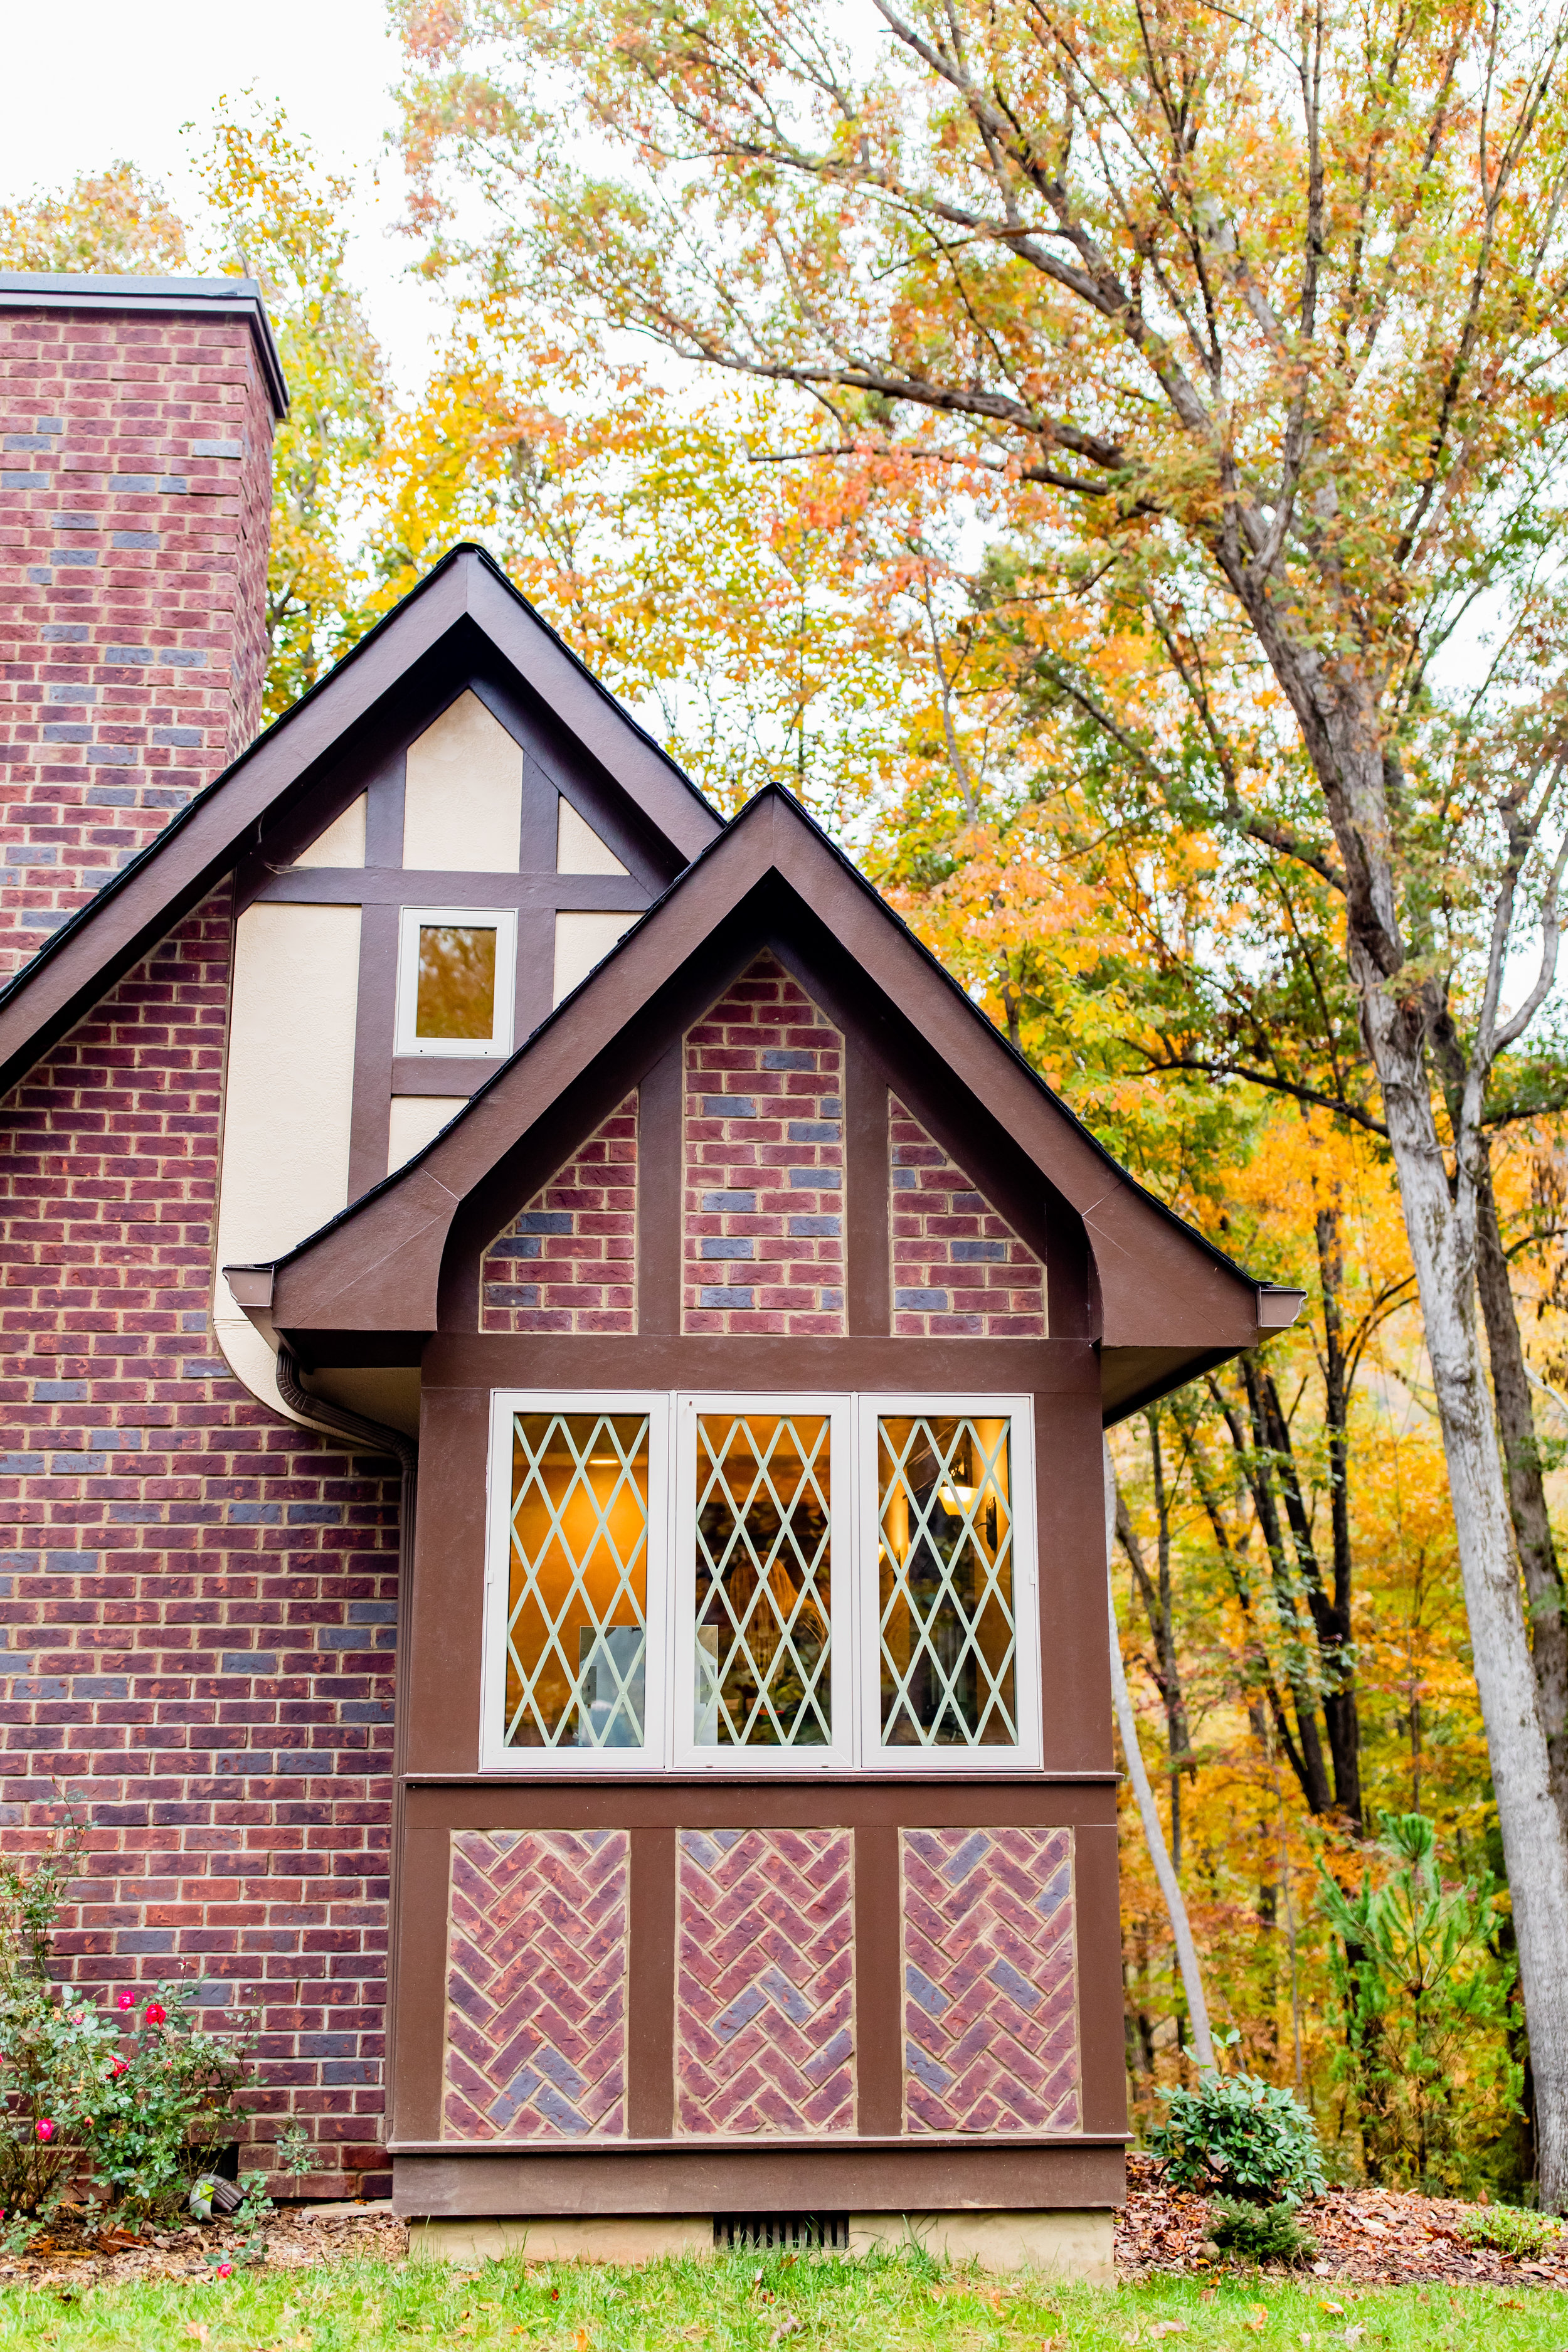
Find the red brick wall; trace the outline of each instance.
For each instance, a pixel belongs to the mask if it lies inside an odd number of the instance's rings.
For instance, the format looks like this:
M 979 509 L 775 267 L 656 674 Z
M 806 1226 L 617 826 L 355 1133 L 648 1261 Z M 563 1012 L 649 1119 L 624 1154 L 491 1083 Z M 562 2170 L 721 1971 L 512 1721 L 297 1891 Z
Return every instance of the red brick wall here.
M 889 1101 L 890 1204 L 894 1335 L 1040 1339 L 1047 1335 L 1044 1265 L 902 1105 L 896 1099 Z
M 771 956 L 763 956 L 686 1037 L 683 1330 L 838 1335 L 844 1331 L 842 1040 Z
M 255 736 L 267 658 L 265 580 L 269 519 L 272 410 L 245 320 L 0 309 L 0 979 L 17 966 Z
M 284 2112 L 302 2117 L 327 2168 L 378 2179 L 398 1490 L 389 1465 L 345 1452 L 269 1414 L 230 1377 L 207 1330 L 229 941 L 227 899 L 217 896 L 191 917 L 6 1098 L 0 1261 L 0 1390 L 5 1422 L 0 1466 L 0 1829 L 9 1851 L 36 1843 L 68 1799 L 87 1832 L 86 1880 L 64 1944 L 78 1981 L 104 1989 L 186 1973 L 216 2001 L 240 2000 L 259 2009 L 267 2082 L 258 2136 L 270 2140 Z
M 584 1144 L 577 1153 L 531 1201 L 486 1252 L 482 1266 L 480 1327 L 486 1332 L 632 1333 L 636 1328 L 637 1098 L 634 1093 Z

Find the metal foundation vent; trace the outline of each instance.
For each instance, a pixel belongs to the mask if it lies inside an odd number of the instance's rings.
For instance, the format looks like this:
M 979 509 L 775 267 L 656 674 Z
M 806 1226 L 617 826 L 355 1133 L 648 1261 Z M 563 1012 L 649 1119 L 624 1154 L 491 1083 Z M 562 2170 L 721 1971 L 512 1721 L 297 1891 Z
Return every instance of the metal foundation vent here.
M 816 2248 L 847 2252 L 849 2238 L 847 2211 L 801 2211 L 790 2212 L 714 2214 L 713 2235 L 716 2249 L 793 2250 Z

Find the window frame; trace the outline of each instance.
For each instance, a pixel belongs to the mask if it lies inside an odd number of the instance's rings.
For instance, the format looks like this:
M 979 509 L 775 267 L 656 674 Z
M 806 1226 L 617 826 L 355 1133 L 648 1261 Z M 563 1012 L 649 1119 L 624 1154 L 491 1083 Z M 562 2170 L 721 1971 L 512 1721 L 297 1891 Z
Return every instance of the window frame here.
M 663 1776 L 774 1779 L 829 1774 L 895 1778 L 1015 1778 L 1043 1770 L 1041 1651 L 1043 1618 L 1033 1395 L 1027 1392 L 567 1389 L 492 1390 L 488 1462 L 479 1771 L 506 1778 Z M 510 1593 L 511 1418 L 523 1412 L 648 1413 L 649 1468 L 645 1743 L 639 1749 L 510 1748 L 504 1742 L 505 1643 Z M 697 1414 L 704 1412 L 826 1412 L 830 1414 L 835 1517 L 831 1748 L 699 1748 L 688 1731 L 694 1711 L 694 1658 L 678 1629 L 695 1619 Z M 1013 1748 L 884 1746 L 881 1738 L 877 1422 L 881 1415 L 1008 1418 L 1010 1423 L 1018 1743 Z
M 473 907 L 403 907 L 399 908 L 399 929 L 394 1052 L 396 1056 L 504 1060 L 512 1051 L 515 1012 L 518 917 L 516 909 Z M 494 927 L 497 932 L 494 1019 L 489 1038 L 421 1038 L 416 1034 L 419 937 L 421 927 L 433 925 L 471 929 Z
M 853 1436 L 853 1397 L 847 1391 L 691 1391 L 676 1392 L 675 1402 L 671 1600 L 671 1769 L 679 1772 L 791 1774 L 851 1770 L 858 1754 L 855 1578 L 858 1537 Z M 695 1706 L 695 1644 L 683 1638 L 684 1628 L 695 1629 L 696 1616 L 698 1417 L 705 1412 L 732 1415 L 810 1413 L 828 1416 L 832 1482 L 832 1528 L 830 1622 L 830 1707 L 834 1735 L 831 1747 L 772 1748 L 699 1747 L 691 1734 Z
M 1037 1772 L 1042 1769 L 1041 1632 L 1043 1618 L 1037 1549 L 1038 1493 L 1036 1479 L 1033 1396 L 963 1391 L 936 1393 L 861 1391 L 857 1394 L 857 1465 L 861 1510 L 858 1549 L 861 1654 L 859 1769 L 925 1774 Z M 976 1746 L 888 1746 L 882 1740 L 878 1423 L 881 1417 L 1006 1418 L 1009 1422 L 1016 1744 L 1008 1748 Z
M 670 1493 L 670 1392 L 664 1391 L 574 1391 L 555 1388 L 492 1391 L 487 1482 L 488 1497 L 480 1718 L 480 1770 L 508 1775 L 621 1774 L 666 1769 L 668 1759 Z M 512 1747 L 505 1741 L 506 1633 L 510 1614 L 511 1431 L 513 1416 L 530 1412 L 557 1413 L 647 1413 L 649 1418 L 647 1551 L 644 1614 L 646 1631 L 644 1742 L 641 1748 L 607 1748 Z

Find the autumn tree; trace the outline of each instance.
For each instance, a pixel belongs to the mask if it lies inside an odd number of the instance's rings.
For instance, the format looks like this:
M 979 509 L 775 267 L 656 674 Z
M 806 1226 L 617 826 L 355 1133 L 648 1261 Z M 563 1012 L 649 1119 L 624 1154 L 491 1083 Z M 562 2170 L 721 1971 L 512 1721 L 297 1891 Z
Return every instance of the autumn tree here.
M 1310 793 L 1276 791 L 1278 762 L 1224 778 L 1214 818 L 1311 874 L 1341 901 L 1350 975 L 1397 1170 L 1437 1402 L 1519 1940 L 1541 2112 L 1542 2197 L 1568 2202 L 1568 1851 L 1536 1689 L 1503 1472 L 1474 1311 L 1484 1117 L 1496 1059 L 1536 1017 L 1555 978 L 1562 789 L 1556 637 L 1544 604 L 1563 519 L 1553 494 L 1564 435 L 1563 16 L 1513 5 L 1229 9 L 1189 0 L 1060 14 L 1045 0 L 883 0 L 858 24 L 816 0 L 703 10 L 576 0 L 405 0 L 407 152 L 437 257 L 471 261 L 494 300 L 564 302 L 694 360 L 808 389 L 845 444 L 882 434 L 943 461 L 984 456 L 1016 483 L 1019 509 L 1102 575 L 1196 565 L 1276 681 Z M 1503 640 L 1479 699 L 1462 705 L 1441 661 L 1445 644 L 1483 597 Z M 476 182 L 492 227 L 466 248 L 439 200 L 448 163 Z
M 0 206 L 0 266 L 19 271 L 94 273 L 175 274 L 190 265 L 185 227 L 161 184 L 122 159 L 100 171 L 81 173 L 67 190 L 45 191 Z
M 197 160 L 200 183 L 209 211 L 205 240 L 213 267 L 257 278 L 263 289 L 289 389 L 289 409 L 275 436 L 273 514 L 267 590 L 270 653 L 264 713 L 274 718 L 318 679 L 368 627 L 367 583 L 358 561 L 375 487 L 376 463 L 392 401 L 382 357 L 348 268 L 350 178 L 321 166 L 310 143 L 291 131 L 281 107 L 262 105 L 248 94 L 235 105 L 223 100 Z

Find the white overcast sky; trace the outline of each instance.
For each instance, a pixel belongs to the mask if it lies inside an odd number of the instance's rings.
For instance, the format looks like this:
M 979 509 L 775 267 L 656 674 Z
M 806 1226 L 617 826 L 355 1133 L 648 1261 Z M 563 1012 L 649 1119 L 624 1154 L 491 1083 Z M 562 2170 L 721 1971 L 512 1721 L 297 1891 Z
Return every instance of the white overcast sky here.
M 68 184 L 77 173 L 123 156 L 163 182 L 182 211 L 195 210 L 182 123 L 205 126 L 219 97 L 253 86 L 263 100 L 281 99 L 294 130 L 308 134 L 323 163 L 352 170 L 358 183 L 353 267 L 400 386 L 407 391 L 421 378 L 437 313 L 428 294 L 403 276 L 412 248 L 389 233 L 402 205 L 402 168 L 383 144 L 395 114 L 388 93 L 400 62 L 381 0 L 265 0 L 248 6 L 202 0 L 68 0 L 68 6 L 39 7 L 35 0 L 0 0 L 5 123 L 0 137 L 0 195 L 10 198 Z

